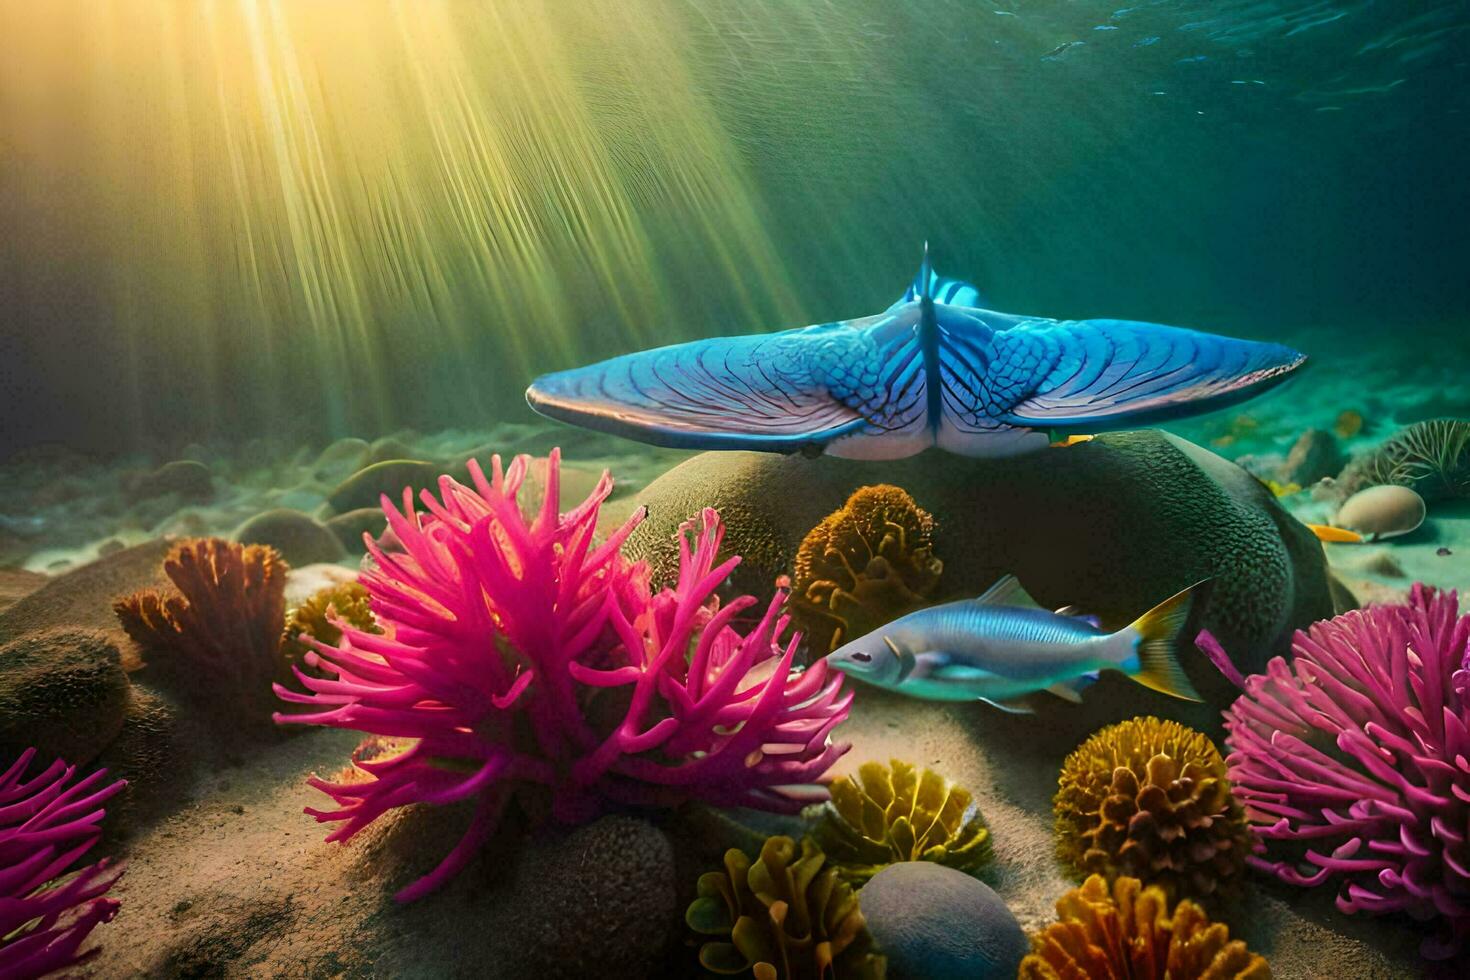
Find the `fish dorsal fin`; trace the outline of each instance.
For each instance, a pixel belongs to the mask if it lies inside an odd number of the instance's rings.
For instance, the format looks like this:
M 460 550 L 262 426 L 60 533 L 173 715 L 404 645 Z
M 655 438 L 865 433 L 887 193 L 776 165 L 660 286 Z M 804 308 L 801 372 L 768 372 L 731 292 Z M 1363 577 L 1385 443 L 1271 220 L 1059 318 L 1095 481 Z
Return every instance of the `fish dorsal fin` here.
M 977 604 L 1029 608 L 1043 608 L 1025 589 L 1014 575 L 1008 574 L 1001 578 L 985 592 L 972 601 Z
M 1096 615 L 1083 612 L 1076 604 L 1069 604 L 1055 610 L 1057 615 L 1073 618 L 1086 623 L 1098 629 L 1102 628 L 1101 619 Z
M 934 271 L 930 257 L 928 245 L 926 241 L 919 271 L 910 285 L 887 312 L 892 312 L 908 304 L 926 299 L 938 304 L 974 308 L 979 308 L 982 304 L 981 292 L 969 282 L 942 276 Z

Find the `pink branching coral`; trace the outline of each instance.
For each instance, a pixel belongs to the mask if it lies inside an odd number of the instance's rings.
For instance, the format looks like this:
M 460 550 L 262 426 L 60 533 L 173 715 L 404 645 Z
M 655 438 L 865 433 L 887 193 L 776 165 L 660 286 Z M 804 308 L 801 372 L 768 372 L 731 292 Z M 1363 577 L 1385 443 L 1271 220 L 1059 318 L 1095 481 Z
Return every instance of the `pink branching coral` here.
M 343 635 L 336 649 L 316 643 L 306 662 L 328 676 L 296 672 L 308 695 L 276 687 L 281 699 L 314 706 L 313 713 L 276 716 L 278 721 L 354 729 L 377 736 L 354 756 L 355 770 L 339 781 L 312 780 L 337 806 L 308 812 L 320 821 L 340 824 L 327 839 L 347 840 L 385 812 L 405 804 L 477 801 L 468 832 L 435 870 L 397 894 L 405 902 L 424 895 L 455 875 L 491 835 L 512 789 L 544 787 L 554 819 L 575 824 L 615 805 L 671 806 L 689 800 L 794 812 L 824 793 L 815 785 L 847 746 L 830 742 L 831 731 L 846 717 L 851 696 L 821 662 L 803 671 L 793 670 L 798 638 L 778 642 L 787 625 L 778 593 L 750 634 L 741 637 L 730 622 L 757 601 L 747 595 L 721 605 L 714 593 L 740 559 L 714 564 L 724 530 L 716 512 L 705 509 L 698 527 L 681 528 L 679 581 L 651 595 L 647 567 L 624 558 L 620 546 L 644 515 L 637 514 L 599 546 L 592 541 L 600 506 L 612 490 L 606 473 L 588 499 L 564 515 L 559 512 L 559 453 L 548 461 L 544 500 L 533 518 L 524 517 L 517 500 L 530 460 L 519 456 L 504 471 L 497 456 L 489 480 L 474 460 L 467 464 L 474 488 L 441 476 L 438 498 L 425 490 L 421 515 L 406 490 L 401 512 L 384 497 L 384 512 L 402 551 L 387 552 L 369 541 L 374 567 L 362 575 L 381 636 L 338 621 Z M 380 753 L 384 738 L 394 740 L 395 751 Z
M 1415 584 L 1405 605 L 1379 606 L 1347 613 L 1295 634 L 1293 663 L 1273 658 L 1264 674 L 1245 678 L 1244 692 L 1226 714 L 1229 776 L 1262 838 L 1288 860 L 1253 859 L 1253 864 L 1294 885 L 1315 886 L 1334 878 L 1340 887 L 1336 905 L 1345 912 L 1406 913 L 1420 920 L 1438 920 L 1442 934 L 1423 943 L 1423 954 L 1434 959 L 1454 955 L 1470 935 L 1470 627 L 1470 615 L 1459 616 L 1457 595 Z
M 23 778 L 37 751 L 28 748 L 0 777 L 0 978 L 31 978 L 76 965 L 96 952 L 77 953 L 95 926 L 114 918 L 120 903 L 103 896 L 121 874 L 122 868 L 105 860 L 86 866 L 66 880 L 61 880 L 70 866 L 96 844 L 105 812 L 101 804 L 127 786 L 125 781 L 106 782 L 106 770 L 100 770 L 75 782 L 76 768 L 58 760 L 30 780 Z

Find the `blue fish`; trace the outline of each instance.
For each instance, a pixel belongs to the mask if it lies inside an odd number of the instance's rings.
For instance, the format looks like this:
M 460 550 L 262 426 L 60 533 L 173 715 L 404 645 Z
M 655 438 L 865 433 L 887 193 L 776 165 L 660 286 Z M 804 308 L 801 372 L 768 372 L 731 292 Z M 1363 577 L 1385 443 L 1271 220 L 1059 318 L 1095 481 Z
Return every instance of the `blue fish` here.
M 911 613 L 844 645 L 825 657 L 828 666 L 871 684 L 921 699 L 952 701 L 982 700 L 1006 711 L 1030 713 L 1025 699 L 1042 690 L 1074 702 L 1102 671 L 1118 671 L 1143 685 L 1178 698 L 1200 700 L 1176 658 L 1176 644 L 1204 582 L 1172 596 L 1121 630 L 1109 633 L 1069 608 L 1049 612 L 1029 596 L 1014 576 L 1005 576 L 981 597 L 938 605 Z
M 1220 408 L 1245 400 L 1283 381 L 1306 361 L 1304 355 L 1278 344 L 1246 341 L 1152 323 L 1106 319 L 1063 321 L 984 310 L 976 287 L 934 273 L 926 248 L 918 277 L 894 305 L 878 315 L 764 334 L 714 338 L 662 347 L 540 377 L 526 390 L 528 404 L 542 415 L 660 446 L 691 449 L 755 450 L 868 459 L 904 458 L 933 446 L 965 456 L 1004 456 L 1029 451 L 1070 436 L 1155 423 Z

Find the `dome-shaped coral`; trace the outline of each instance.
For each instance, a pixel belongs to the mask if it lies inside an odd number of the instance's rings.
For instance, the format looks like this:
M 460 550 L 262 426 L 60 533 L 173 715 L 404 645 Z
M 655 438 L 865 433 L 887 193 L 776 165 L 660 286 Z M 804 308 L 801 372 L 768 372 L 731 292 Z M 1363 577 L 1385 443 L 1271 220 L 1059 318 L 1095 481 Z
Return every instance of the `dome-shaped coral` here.
M 823 654 L 923 605 L 936 591 L 944 564 L 933 554 L 935 522 L 905 490 L 887 484 L 859 488 L 842 507 L 818 523 L 804 538 L 795 557 L 792 608 L 793 619 L 808 636 L 809 649 Z
M 1470 420 L 1442 418 L 1419 422 L 1402 429 L 1370 453 L 1354 460 L 1343 470 L 1336 482 L 1338 493 L 1345 497 L 1367 487 L 1384 484 L 1396 484 L 1411 488 L 1427 501 L 1470 496 Z
M 1271 980 L 1269 963 L 1239 940 L 1231 941 L 1225 924 L 1211 922 L 1201 908 L 1189 900 L 1181 901 L 1170 914 L 1168 896 L 1157 885 L 1146 888 L 1135 878 L 1119 877 L 1110 888 L 1102 875 L 1091 875 L 1082 886 L 1067 893 L 1056 904 L 1058 921 L 1031 937 L 1032 953 L 1021 962 L 1019 980 Z
M 823 807 L 815 837 L 845 880 L 861 884 L 893 862 L 931 860 L 972 874 L 991 858 L 990 833 L 970 793 L 934 771 L 893 759 L 888 767 L 875 761 L 862 764 L 855 777 L 838 778 L 830 785 L 831 801 Z
M 1263 675 L 1251 675 L 1226 717 L 1229 777 L 1276 861 L 1251 860 L 1290 884 L 1314 886 L 1332 881 L 1339 885 L 1338 907 L 1345 912 L 1406 913 L 1417 919 L 1437 921 L 1442 933 L 1422 945 L 1425 955 L 1440 959 L 1465 948 L 1470 937 L 1470 692 L 1470 616 L 1459 613 L 1457 596 L 1415 584 L 1406 604 L 1354 610 L 1295 634 L 1293 662 L 1273 658 Z
M 274 700 L 270 694 L 278 673 L 287 565 L 271 547 L 254 545 L 246 546 L 216 538 L 182 540 L 167 555 L 163 569 L 178 591 L 145 590 L 117 601 L 113 607 L 125 631 L 141 648 L 150 668 L 168 677 L 177 688 L 211 711 L 217 711 L 223 698 L 233 718 L 268 732 Z
M 830 867 L 824 868 L 825 854 L 810 838 L 803 839 L 799 847 L 789 836 L 768 837 L 754 865 L 739 848 L 726 851 L 723 872 L 710 872 L 699 877 L 697 898 L 686 911 L 686 922 L 696 933 L 724 938 L 704 942 L 698 955 L 702 968 L 718 975 L 752 974 L 758 980 L 875 980 L 885 975 L 885 960 L 873 950 L 855 891 Z
M 1180 724 L 1142 716 L 1110 726 L 1095 733 L 1065 760 L 1054 802 L 1059 857 L 1076 874 L 1129 875 L 1163 887 L 1172 896 L 1208 896 L 1239 881 L 1252 842 L 1242 806 L 1233 797 L 1222 757 L 1207 737 Z
M 370 633 L 381 633 L 371 612 L 368 592 L 359 582 L 350 581 L 325 587 L 313 594 L 287 615 L 280 655 L 288 677 L 293 666 L 303 665 L 306 654 L 311 648 L 306 638 L 313 639 L 329 647 L 335 647 L 341 638 L 341 630 L 332 620 L 341 620 L 358 629 Z

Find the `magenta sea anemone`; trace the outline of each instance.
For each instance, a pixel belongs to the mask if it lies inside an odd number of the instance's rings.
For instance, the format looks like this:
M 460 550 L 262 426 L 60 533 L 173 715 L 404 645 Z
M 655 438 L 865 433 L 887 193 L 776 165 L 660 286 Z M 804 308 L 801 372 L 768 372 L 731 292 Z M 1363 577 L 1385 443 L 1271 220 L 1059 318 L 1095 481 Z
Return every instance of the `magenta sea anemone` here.
M 1256 857 L 1252 863 L 1293 885 L 1314 886 L 1334 879 L 1339 889 L 1337 905 L 1343 912 L 1406 913 L 1419 920 L 1438 920 L 1439 933 L 1422 945 L 1427 958 L 1454 956 L 1470 933 L 1470 663 L 1470 615 L 1459 616 L 1456 594 L 1415 584 L 1407 603 L 1348 612 L 1295 635 L 1293 663 L 1273 658 L 1264 674 L 1245 678 L 1243 693 L 1226 714 L 1229 774 L 1235 790 L 1276 860 Z
M 354 754 L 354 769 L 337 781 L 311 779 L 337 806 L 307 813 L 338 825 L 327 840 L 347 840 L 382 814 L 403 804 L 476 801 L 468 832 L 436 869 L 397 894 L 402 901 L 422 897 L 458 872 L 492 833 L 512 789 L 540 786 L 559 822 L 578 823 L 616 805 L 672 806 L 687 800 L 792 812 L 824 794 L 816 784 L 847 746 L 830 742 L 830 733 L 846 716 L 851 697 L 821 662 L 802 672 L 792 669 L 798 641 L 778 642 L 787 625 L 777 594 L 749 634 L 741 636 L 730 623 L 757 600 L 746 595 L 721 605 L 714 593 L 740 559 L 714 564 L 724 530 L 713 509 L 680 532 L 680 573 L 673 586 L 651 594 L 646 565 L 627 561 L 620 548 L 643 514 L 636 514 L 602 544 L 593 543 L 599 508 L 613 488 L 606 473 L 588 499 L 565 514 L 559 511 L 559 453 L 548 460 L 544 498 L 533 518 L 524 517 L 517 500 L 530 460 L 519 456 L 505 470 L 496 456 L 489 480 L 473 460 L 468 465 L 474 488 L 441 476 L 438 498 L 425 490 L 421 515 L 406 490 L 401 512 L 384 497 L 384 512 L 402 550 L 389 552 L 368 541 L 373 567 L 362 576 L 381 635 L 338 622 L 343 635 L 336 649 L 316 644 L 306 661 L 328 676 L 297 675 L 309 695 L 276 687 L 281 699 L 314 706 L 314 713 L 277 715 L 277 721 L 355 729 L 375 736 Z
M 105 811 L 101 804 L 125 787 L 125 781 L 106 782 L 106 770 L 100 770 L 74 783 L 77 769 L 59 760 L 28 781 L 23 778 L 37 751 L 28 748 L 0 777 L 0 980 L 37 977 L 80 963 L 96 951 L 78 955 L 78 949 L 97 925 L 113 919 L 120 903 L 102 896 L 120 876 L 122 868 L 103 860 L 85 867 L 65 879 L 66 870 L 96 843 Z

